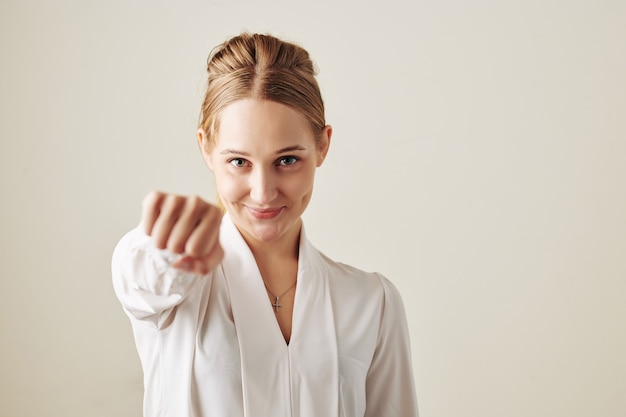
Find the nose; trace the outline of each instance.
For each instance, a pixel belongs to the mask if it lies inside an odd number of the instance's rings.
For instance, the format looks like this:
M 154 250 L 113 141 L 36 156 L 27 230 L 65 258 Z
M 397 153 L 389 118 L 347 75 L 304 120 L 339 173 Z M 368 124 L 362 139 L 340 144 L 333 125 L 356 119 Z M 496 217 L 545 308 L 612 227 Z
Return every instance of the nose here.
M 257 167 L 250 175 L 249 179 L 250 181 L 249 188 L 250 186 L 250 196 L 252 200 L 261 205 L 269 204 L 276 199 L 278 195 L 278 191 L 276 174 L 270 170 Z

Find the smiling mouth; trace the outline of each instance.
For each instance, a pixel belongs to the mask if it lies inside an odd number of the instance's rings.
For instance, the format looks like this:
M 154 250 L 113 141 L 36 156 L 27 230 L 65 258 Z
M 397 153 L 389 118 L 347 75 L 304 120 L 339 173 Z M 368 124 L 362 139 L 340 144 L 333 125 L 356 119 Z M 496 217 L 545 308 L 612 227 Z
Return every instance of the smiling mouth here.
M 265 220 L 274 218 L 279 215 L 282 211 L 282 207 L 275 208 L 259 209 L 247 206 L 245 207 L 251 215 L 257 219 Z

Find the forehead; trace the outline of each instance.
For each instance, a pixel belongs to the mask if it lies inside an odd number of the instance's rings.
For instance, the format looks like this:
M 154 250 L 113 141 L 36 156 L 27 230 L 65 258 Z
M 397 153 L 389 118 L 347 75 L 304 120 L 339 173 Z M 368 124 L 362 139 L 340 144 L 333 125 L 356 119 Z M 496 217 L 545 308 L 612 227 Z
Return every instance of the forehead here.
M 306 117 L 298 111 L 286 105 L 269 100 L 253 99 L 242 99 L 229 104 L 221 113 L 216 138 L 216 148 L 222 149 L 227 148 L 233 148 L 247 151 L 266 148 L 275 148 L 279 149 L 287 146 L 311 144 L 315 144 L 315 139 Z

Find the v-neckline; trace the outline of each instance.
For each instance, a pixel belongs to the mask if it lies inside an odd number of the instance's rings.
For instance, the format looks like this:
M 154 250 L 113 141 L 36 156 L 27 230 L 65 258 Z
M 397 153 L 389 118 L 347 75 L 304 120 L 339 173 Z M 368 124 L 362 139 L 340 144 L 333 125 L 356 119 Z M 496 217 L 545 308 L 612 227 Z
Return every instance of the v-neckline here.
M 233 320 L 235 325 L 241 360 L 245 415 L 269 415 L 284 416 L 291 415 L 292 401 L 267 401 L 279 395 L 293 392 L 294 387 L 316 387 L 316 395 L 329 400 L 302 415 L 335 415 L 338 405 L 338 382 L 339 378 L 337 341 L 332 298 L 330 292 L 328 271 L 324 266 L 325 262 L 319 253 L 306 240 L 303 227 L 301 233 L 296 292 L 294 296 L 291 337 L 288 343 L 283 336 L 266 293 L 259 269 L 249 248 L 231 220 L 225 215 L 220 236 L 225 254 L 221 268 L 229 295 Z
M 227 277 L 227 282 L 231 292 L 237 292 L 231 298 L 231 304 L 234 309 L 233 297 L 240 298 L 248 310 L 252 311 L 254 316 L 261 322 L 256 321 L 252 324 L 235 319 L 236 326 L 242 329 L 251 325 L 259 329 L 269 330 L 271 334 L 256 340 L 254 345 L 267 344 L 268 349 L 272 346 L 276 348 L 280 347 L 279 351 L 283 349 L 288 349 L 297 334 L 296 328 L 298 285 L 296 285 L 291 322 L 291 329 L 289 341 L 285 339 L 270 300 L 267 295 L 265 284 L 253 253 L 235 226 L 229 218 L 225 217 L 227 225 L 231 229 L 228 233 L 232 236 L 228 244 L 234 250 L 226 251 L 224 261 L 228 264 L 237 264 L 243 268 L 240 272 Z M 296 281 L 300 283 L 301 267 L 300 258 L 298 262 Z

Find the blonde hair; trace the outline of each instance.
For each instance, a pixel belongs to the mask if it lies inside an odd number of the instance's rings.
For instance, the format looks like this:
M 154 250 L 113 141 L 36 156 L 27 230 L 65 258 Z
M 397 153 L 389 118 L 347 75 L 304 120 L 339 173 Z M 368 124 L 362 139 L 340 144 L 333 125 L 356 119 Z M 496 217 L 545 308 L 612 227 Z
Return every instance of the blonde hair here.
M 208 80 L 205 97 L 202 105 L 199 125 L 205 132 L 207 140 L 206 146 L 214 146 L 219 126 L 220 113 L 226 106 L 240 99 L 254 98 L 274 101 L 288 106 L 298 111 L 307 118 L 315 138 L 320 138 L 325 126 L 324 105 L 316 78 L 316 71 L 308 52 L 300 46 L 282 40 L 270 35 L 243 33 L 230 39 L 219 46 L 210 54 L 207 63 Z

